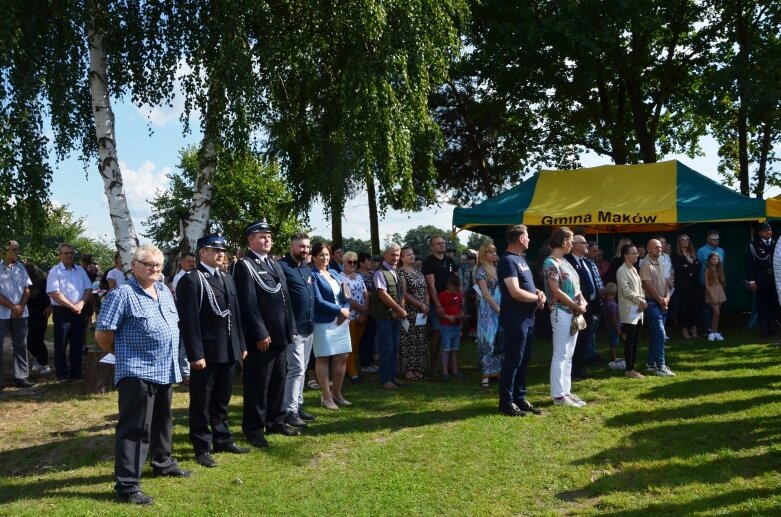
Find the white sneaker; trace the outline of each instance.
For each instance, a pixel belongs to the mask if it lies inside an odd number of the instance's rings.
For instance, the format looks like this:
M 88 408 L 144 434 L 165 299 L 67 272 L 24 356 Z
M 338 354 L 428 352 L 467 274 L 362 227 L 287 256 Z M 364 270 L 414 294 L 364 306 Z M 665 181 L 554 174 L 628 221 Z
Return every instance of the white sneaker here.
M 369 365 L 371 366 L 363 367 L 361 369 L 361 373 L 368 374 L 370 374 L 377 373 L 379 370 L 377 366 Z
M 563 398 L 557 399 L 554 398 L 553 402 L 554 406 L 559 406 L 580 407 L 578 404 L 567 396 L 564 396 Z
M 609 368 L 613 370 L 618 370 L 623 369 L 625 368 L 625 364 L 621 363 L 623 362 L 619 360 L 613 360 L 608 363 Z
M 666 365 L 660 365 L 662 366 L 658 367 L 655 373 L 657 376 L 672 377 L 676 376 L 676 374 L 669 369 Z
M 34 362 L 29 365 L 29 369 L 31 373 L 34 372 L 39 372 L 41 368 L 40 368 L 39 364 L 38 364 Z
M 709 333 L 708 336 L 708 341 L 716 341 L 716 334 L 714 333 Z
M 47 365 L 43 365 L 45 366 L 40 367 L 39 373 L 42 375 L 46 375 L 54 373 L 53 372 L 53 370 Z
M 719 341 L 723 341 L 724 339 L 724 338 L 721 333 L 715 333 L 714 336 L 715 336 L 715 340 Z
M 579 398 L 576 394 L 570 394 L 566 396 L 575 403 L 579 407 L 584 407 L 587 405 L 586 402 Z

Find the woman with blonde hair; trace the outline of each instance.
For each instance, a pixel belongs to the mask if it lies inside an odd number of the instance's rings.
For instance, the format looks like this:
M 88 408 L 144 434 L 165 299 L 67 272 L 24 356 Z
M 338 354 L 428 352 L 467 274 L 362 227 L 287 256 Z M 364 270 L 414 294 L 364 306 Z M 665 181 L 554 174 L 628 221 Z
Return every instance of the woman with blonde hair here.
M 487 241 L 479 247 L 475 280 L 480 290 L 477 312 L 477 345 L 482 376 L 481 385 L 485 388 L 489 388 L 491 378 L 497 379 L 501 370 L 501 353 L 496 353 L 497 338 L 499 338 L 499 317 L 501 292 L 499 286 L 496 268 L 497 260 L 497 251 L 493 243 Z
M 342 259 L 343 276 L 351 294 L 350 307 L 350 321 L 349 326 L 352 348 L 347 359 L 347 374 L 354 383 L 359 381 L 357 358 L 359 351 L 360 343 L 367 324 L 369 311 L 369 296 L 361 274 L 357 271 L 359 266 L 357 254 L 353 251 L 348 251 L 343 254 Z

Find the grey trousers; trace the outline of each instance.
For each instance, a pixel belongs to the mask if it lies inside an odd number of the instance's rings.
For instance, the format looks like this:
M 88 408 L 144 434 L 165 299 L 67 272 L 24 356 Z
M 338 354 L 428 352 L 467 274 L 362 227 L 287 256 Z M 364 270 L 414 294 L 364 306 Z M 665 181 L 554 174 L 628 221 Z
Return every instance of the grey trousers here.
M 1 379 L 3 368 L 3 361 L 2 346 L 6 333 L 10 329 L 13 348 L 13 376 L 16 381 L 22 381 L 28 379 L 29 371 L 27 349 L 26 345 L 28 326 L 28 319 L 25 317 L 14 319 L 0 319 L 0 360 L 0 377 Z

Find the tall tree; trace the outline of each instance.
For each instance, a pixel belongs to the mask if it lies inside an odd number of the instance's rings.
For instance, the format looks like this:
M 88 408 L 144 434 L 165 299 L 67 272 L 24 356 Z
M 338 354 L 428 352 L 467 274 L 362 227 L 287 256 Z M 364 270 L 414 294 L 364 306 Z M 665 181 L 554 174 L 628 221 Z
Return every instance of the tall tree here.
M 269 122 L 270 150 L 280 156 L 296 198 L 306 205 L 319 198 L 326 204 L 337 232 L 345 200 L 366 187 L 374 188 L 379 212 L 389 206 L 409 209 L 434 200 L 434 156 L 441 143 L 441 135 L 428 110 L 427 97 L 433 86 L 444 79 L 449 57 L 459 46 L 457 29 L 466 13 L 464 0 L 445 0 L 437 2 L 374 0 L 357 3 L 335 3 L 322 0 L 300 0 L 269 5 L 269 63 L 265 73 L 272 79 L 269 100 L 273 108 Z M 372 243 L 379 245 L 378 225 L 372 222 Z M 338 242 L 342 236 L 334 235 L 332 240 Z

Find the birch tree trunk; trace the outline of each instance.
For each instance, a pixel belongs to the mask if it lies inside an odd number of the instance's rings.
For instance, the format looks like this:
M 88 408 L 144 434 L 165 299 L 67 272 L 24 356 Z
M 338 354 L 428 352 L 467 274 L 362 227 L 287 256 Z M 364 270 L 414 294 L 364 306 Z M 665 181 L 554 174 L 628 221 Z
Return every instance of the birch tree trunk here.
M 103 46 L 101 33 L 88 29 L 90 70 L 89 79 L 99 156 L 98 169 L 104 183 L 104 190 L 106 195 L 117 248 L 121 255 L 125 270 L 129 270 L 132 255 L 138 245 L 138 240 L 129 211 L 116 151 L 115 118 L 110 102 L 106 64 L 107 56 Z
M 224 89 L 220 80 L 212 79 L 208 94 L 206 114 L 204 120 L 204 135 L 199 152 L 199 160 L 200 168 L 194 186 L 192 203 L 188 215 L 182 222 L 182 233 L 180 245 L 180 249 L 185 250 L 196 251 L 197 240 L 206 234 L 211 208 L 217 162 L 217 154 L 220 132 L 220 121 L 224 108 Z

